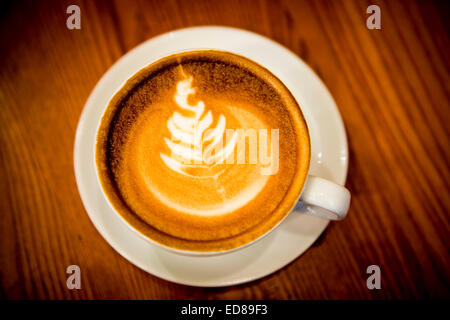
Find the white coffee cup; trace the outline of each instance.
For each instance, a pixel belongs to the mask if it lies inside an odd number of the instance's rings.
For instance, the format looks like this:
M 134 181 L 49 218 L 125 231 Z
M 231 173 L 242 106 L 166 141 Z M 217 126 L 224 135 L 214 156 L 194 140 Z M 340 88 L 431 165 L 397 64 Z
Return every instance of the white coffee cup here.
M 163 245 L 146 236 L 136 229 L 126 220 L 116 210 L 109 200 L 103 189 L 102 190 L 103 195 L 113 210 L 122 220 L 129 227 L 141 237 L 147 241 L 157 246 L 178 254 L 194 256 L 210 256 L 229 253 L 249 246 L 263 238 L 276 229 L 287 216 L 292 213 L 294 207 L 302 206 L 302 213 L 328 220 L 340 220 L 346 217 L 350 204 L 351 196 L 349 190 L 343 186 L 326 179 L 317 176 L 309 175 L 308 176 L 298 196 L 297 204 L 271 229 L 257 238 L 247 243 L 232 249 L 220 251 L 192 251 L 179 249 Z M 100 182 L 98 170 L 97 171 L 97 177 Z

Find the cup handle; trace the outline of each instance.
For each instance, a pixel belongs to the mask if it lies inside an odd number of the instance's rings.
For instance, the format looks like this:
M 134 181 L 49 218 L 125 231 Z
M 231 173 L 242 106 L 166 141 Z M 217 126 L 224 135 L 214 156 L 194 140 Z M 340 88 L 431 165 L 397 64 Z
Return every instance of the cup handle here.
M 332 220 L 340 220 L 346 217 L 350 204 L 351 196 L 349 190 L 343 186 L 322 178 L 310 175 L 307 179 L 304 189 L 301 195 L 300 200 L 304 209 L 302 213 L 322 218 Z

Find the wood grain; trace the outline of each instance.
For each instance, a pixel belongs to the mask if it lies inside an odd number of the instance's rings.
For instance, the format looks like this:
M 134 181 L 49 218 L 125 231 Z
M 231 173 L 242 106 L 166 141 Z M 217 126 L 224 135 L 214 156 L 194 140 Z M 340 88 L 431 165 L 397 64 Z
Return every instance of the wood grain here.
M 449 222 L 450 200 L 450 147 L 449 6 L 447 2 L 415 1 L 242 1 L 71 1 L 24 2 L 2 5 L 0 23 L 0 259 L 1 299 L 198 299 L 405 299 L 450 298 Z M 99 79 L 116 60 L 136 45 L 160 33 L 183 27 L 209 24 L 233 26 L 253 31 L 274 39 L 296 53 L 316 71 L 331 91 L 341 111 L 348 133 L 351 153 L 348 181 L 353 197 L 348 219 L 332 224 L 304 256 L 274 274 L 252 283 L 225 288 L 207 289 L 178 285 L 161 280 L 138 269 L 113 250 L 95 229 L 84 210 L 76 186 L 73 168 L 73 148 L 76 125 L 86 99 Z M 82 290 L 67 290 L 65 268 L 71 264 L 79 264 L 82 270 Z M 380 5 L 382 17 L 382 30 L 368 30 L 365 24 L 366 8 L 371 4 Z M 66 28 L 66 7 L 71 4 L 79 5 L 82 12 L 82 29 L 71 31 Z M 366 289 L 366 267 L 372 264 L 380 265 L 382 272 L 382 290 Z

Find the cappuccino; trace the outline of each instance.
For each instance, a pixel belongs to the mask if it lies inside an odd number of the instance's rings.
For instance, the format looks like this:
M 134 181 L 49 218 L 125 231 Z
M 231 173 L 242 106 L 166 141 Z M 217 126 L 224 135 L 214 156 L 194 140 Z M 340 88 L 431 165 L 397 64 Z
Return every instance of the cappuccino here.
M 108 105 L 99 125 L 96 148 L 96 162 L 101 185 L 110 202 L 123 219 L 145 237 L 171 248 L 201 252 L 230 250 L 255 240 L 278 224 L 296 203 L 308 173 L 310 154 L 310 145 L 307 127 L 297 102 L 281 81 L 265 68 L 246 58 L 230 53 L 211 50 L 200 50 L 176 54 L 162 59 L 139 71 L 117 92 Z

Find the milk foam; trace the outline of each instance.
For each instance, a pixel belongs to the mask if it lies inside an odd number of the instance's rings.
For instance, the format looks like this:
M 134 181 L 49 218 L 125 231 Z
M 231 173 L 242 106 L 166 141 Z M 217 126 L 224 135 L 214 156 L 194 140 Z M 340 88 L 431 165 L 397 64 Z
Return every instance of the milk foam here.
M 216 177 L 224 171 L 222 170 L 216 172 L 212 170 L 209 174 L 203 175 L 193 175 L 188 173 L 187 169 L 191 167 L 213 168 L 216 164 L 224 162 L 234 151 L 238 137 L 235 131 L 232 137 L 226 141 L 225 147 L 220 148 L 219 144 L 223 142 L 226 125 L 226 117 L 222 114 L 220 114 L 216 127 L 210 130 L 213 121 L 213 117 L 210 109 L 204 116 L 205 106 L 204 101 L 200 101 L 194 106 L 190 105 L 187 100 L 189 95 L 196 93 L 192 86 L 192 78 L 180 81 L 177 85 L 177 89 L 174 100 L 181 109 L 189 111 L 192 115 L 186 116 L 174 111 L 172 116 L 167 122 L 167 127 L 171 135 L 171 139 L 166 138 L 164 139 L 171 152 L 171 156 L 161 153 L 160 155 L 165 164 L 173 170 L 183 175 L 189 176 L 193 178 L 207 178 Z
M 225 114 L 220 114 L 214 127 L 213 113 L 207 109 L 204 102 L 200 100 L 194 105 L 188 104 L 188 96 L 195 93 L 192 84 L 193 78 L 188 78 L 177 83 L 176 92 L 173 98 L 180 112 L 175 110 L 167 122 L 167 128 L 170 134 L 170 138 L 165 137 L 164 141 L 171 154 L 161 152 L 160 157 L 166 166 L 183 177 L 196 180 L 200 179 L 211 186 L 211 192 L 219 196 L 221 200 L 216 203 L 203 206 L 197 204 L 192 206 L 185 202 L 181 202 L 173 195 L 160 189 L 149 176 L 143 175 L 147 187 L 158 199 L 169 207 L 179 211 L 202 216 L 215 216 L 232 212 L 240 208 L 256 197 L 268 182 L 268 176 L 259 174 L 259 166 L 255 165 L 238 168 L 234 165 L 223 165 L 228 157 L 234 157 L 238 140 L 238 134 L 235 130 L 229 137 L 226 133 L 227 120 Z M 237 119 L 242 127 L 266 127 L 256 116 L 230 105 L 229 110 L 240 115 Z M 240 186 L 240 192 L 233 194 L 228 191 L 236 186 L 222 185 L 221 174 L 241 175 L 241 172 L 249 177 L 244 186 Z M 192 173 L 193 168 L 201 168 L 206 170 L 198 170 Z M 195 187 L 194 183 L 186 188 Z M 205 194 L 205 200 L 209 196 Z
M 224 201 L 214 206 L 210 206 L 203 208 L 188 207 L 175 201 L 170 197 L 161 192 L 155 187 L 153 183 L 145 178 L 148 189 L 152 191 L 157 198 L 169 207 L 175 210 L 201 216 L 216 216 L 232 212 L 242 207 L 256 196 L 260 192 L 267 182 L 268 176 L 263 176 L 259 179 L 256 179 L 255 181 L 236 196 L 231 199 L 224 199 Z

